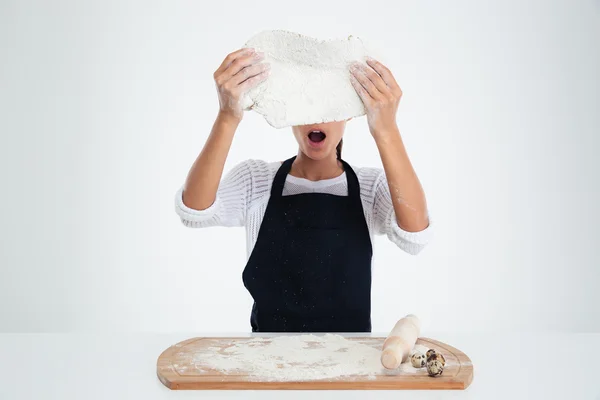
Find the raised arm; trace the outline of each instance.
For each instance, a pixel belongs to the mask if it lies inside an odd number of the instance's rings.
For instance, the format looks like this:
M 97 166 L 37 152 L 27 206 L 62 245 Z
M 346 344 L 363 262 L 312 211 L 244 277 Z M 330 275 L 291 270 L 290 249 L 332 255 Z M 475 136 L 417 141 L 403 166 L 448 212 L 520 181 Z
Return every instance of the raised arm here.
M 214 203 L 222 176 L 224 167 L 236 130 L 243 117 L 244 112 L 241 105 L 241 99 L 244 93 L 256 86 L 267 78 L 269 70 L 268 64 L 260 63 L 263 55 L 251 49 L 242 49 L 228 55 L 215 72 L 214 77 L 218 92 L 220 107 L 218 115 L 214 123 L 210 134 L 202 150 L 190 169 L 184 185 L 182 199 L 184 204 L 191 209 L 204 210 L 208 208 Z
M 418 232 L 428 228 L 429 220 L 425 195 L 407 154 L 396 122 L 396 115 L 402 92 L 390 71 L 380 63 L 369 59 L 368 65 L 356 64 L 351 67 L 351 82 L 365 105 L 370 131 L 376 142 L 382 160 L 397 221 L 399 227 L 408 232 Z

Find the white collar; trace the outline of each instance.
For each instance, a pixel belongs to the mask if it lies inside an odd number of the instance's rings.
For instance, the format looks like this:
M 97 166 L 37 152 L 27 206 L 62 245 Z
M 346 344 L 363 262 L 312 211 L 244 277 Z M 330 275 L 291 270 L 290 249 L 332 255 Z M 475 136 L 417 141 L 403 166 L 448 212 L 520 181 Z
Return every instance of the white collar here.
M 304 186 L 315 187 L 322 187 L 329 186 L 341 183 L 346 181 L 346 173 L 345 171 L 340 175 L 333 178 L 325 179 L 314 181 L 304 178 L 293 176 L 289 174 L 287 175 L 286 180 L 288 182 Z

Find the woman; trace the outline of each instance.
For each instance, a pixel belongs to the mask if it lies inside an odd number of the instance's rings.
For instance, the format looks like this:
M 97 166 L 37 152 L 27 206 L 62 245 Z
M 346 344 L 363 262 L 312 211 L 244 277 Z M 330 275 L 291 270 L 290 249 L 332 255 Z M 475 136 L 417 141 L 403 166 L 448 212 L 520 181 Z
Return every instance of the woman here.
M 235 132 L 243 116 L 240 100 L 241 95 L 267 78 L 269 66 L 262 62 L 263 55 L 251 49 L 242 49 L 228 55 L 214 74 L 220 101 L 220 110 L 205 146 L 191 168 L 184 186 L 176 195 L 176 209 L 184 224 L 189 227 L 246 226 L 248 261 L 242 275 L 244 284 L 254 299 L 251 320 L 252 332 L 371 332 L 370 308 L 372 236 L 386 234 L 398 247 L 411 254 L 417 254 L 426 243 L 430 230 L 425 196 L 405 150 L 395 119 L 402 92 L 389 70 L 379 62 L 370 59 L 368 66 L 356 64 L 350 67 L 352 84 L 365 105 L 369 128 L 380 153 L 384 169 L 352 167 L 341 158 L 342 142 L 346 121 L 294 126 L 292 130 L 299 146 L 298 155 L 282 163 L 250 160 L 238 164 L 221 180 L 224 166 Z

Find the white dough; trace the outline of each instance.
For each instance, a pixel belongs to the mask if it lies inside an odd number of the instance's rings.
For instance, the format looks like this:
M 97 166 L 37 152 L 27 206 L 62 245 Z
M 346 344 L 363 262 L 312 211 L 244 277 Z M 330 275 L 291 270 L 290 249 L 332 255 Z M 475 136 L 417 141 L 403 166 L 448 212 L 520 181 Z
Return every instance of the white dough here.
M 267 80 L 245 94 L 242 100 L 242 106 L 247 110 L 251 109 L 264 116 L 268 123 L 276 128 L 291 126 L 343 120 L 365 114 L 364 105 L 350 82 L 348 67 L 352 61 L 364 62 L 368 56 L 375 58 L 372 52 L 368 51 L 361 39 L 352 36 L 342 40 L 320 40 L 291 32 L 277 30 L 260 32 L 243 45 L 265 53 L 264 62 L 271 64 L 271 70 Z

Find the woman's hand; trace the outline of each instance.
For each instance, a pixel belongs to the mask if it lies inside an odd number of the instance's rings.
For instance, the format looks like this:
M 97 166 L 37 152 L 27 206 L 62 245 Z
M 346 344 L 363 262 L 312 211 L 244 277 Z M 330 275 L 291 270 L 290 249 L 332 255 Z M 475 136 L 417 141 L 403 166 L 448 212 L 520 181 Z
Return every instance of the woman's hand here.
M 256 53 L 254 49 L 245 48 L 236 51 L 228 55 L 214 74 L 214 78 L 218 92 L 220 107 L 219 116 L 238 122 L 242 120 L 244 110 L 241 105 L 241 99 L 245 93 L 267 79 L 270 65 L 265 63 L 259 63 L 263 58 L 263 53 Z
M 352 64 L 350 68 L 350 78 L 353 86 L 362 100 L 366 108 L 367 118 L 371 134 L 375 137 L 397 131 L 396 119 L 396 115 L 400 100 L 402 95 L 402 91 L 393 76 L 389 69 L 379 62 L 371 59 L 367 60 L 368 66 L 358 63 Z

